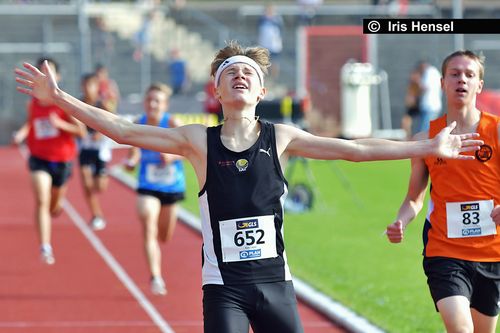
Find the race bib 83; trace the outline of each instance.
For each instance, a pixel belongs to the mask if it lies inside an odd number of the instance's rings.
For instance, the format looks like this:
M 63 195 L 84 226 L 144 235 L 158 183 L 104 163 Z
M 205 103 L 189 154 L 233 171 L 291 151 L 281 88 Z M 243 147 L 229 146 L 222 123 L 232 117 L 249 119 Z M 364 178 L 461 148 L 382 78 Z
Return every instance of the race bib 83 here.
M 449 238 L 479 237 L 479 236 L 496 235 L 496 225 L 490 216 L 492 210 L 494 205 L 493 200 L 477 200 L 479 201 L 459 202 L 446 203 L 447 225 Z

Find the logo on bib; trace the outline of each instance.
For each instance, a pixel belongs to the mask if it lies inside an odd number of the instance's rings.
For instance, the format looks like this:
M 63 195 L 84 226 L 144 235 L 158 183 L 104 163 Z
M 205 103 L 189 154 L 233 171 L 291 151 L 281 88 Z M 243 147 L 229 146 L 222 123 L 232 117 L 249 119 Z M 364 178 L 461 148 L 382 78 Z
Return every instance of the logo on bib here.
M 479 210 L 479 203 L 469 203 L 467 204 L 461 204 L 460 207 L 461 211 L 475 211 Z
M 479 227 L 474 228 L 462 229 L 462 236 L 466 237 L 467 236 L 480 236 L 481 234 L 481 228 Z
M 237 230 L 254 228 L 258 228 L 259 227 L 258 220 L 256 219 L 251 219 L 249 220 L 244 220 L 238 221 L 236 222 L 236 226 Z
M 259 249 L 254 249 L 256 250 L 252 250 L 240 251 L 240 259 L 246 259 L 257 258 L 261 257 L 261 250 Z

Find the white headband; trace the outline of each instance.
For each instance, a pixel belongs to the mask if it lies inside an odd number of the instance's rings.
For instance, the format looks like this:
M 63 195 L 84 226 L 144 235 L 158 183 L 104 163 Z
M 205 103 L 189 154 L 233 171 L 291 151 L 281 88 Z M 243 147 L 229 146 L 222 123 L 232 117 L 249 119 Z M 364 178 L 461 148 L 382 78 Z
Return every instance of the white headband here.
M 219 85 L 219 81 L 221 74 L 226 68 L 235 63 L 244 63 L 250 66 L 255 69 L 260 81 L 262 87 L 264 83 L 263 81 L 264 75 L 259 65 L 252 59 L 246 56 L 242 55 L 237 55 L 228 58 L 219 66 L 216 72 L 214 81 L 216 89 Z

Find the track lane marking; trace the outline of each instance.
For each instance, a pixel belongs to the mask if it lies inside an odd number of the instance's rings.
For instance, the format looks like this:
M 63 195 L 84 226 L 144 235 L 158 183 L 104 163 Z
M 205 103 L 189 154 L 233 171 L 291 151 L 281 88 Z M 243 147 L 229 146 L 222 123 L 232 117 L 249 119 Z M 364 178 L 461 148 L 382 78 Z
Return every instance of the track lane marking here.
M 163 333 L 174 333 L 174 331 L 171 327 L 133 281 L 123 268 L 117 261 L 111 253 L 85 222 L 68 200 L 64 199 L 63 202 L 63 208 L 70 217 L 70 218 L 75 225 L 87 239 L 95 250 L 103 259 L 118 278 L 137 301 L 156 325 Z

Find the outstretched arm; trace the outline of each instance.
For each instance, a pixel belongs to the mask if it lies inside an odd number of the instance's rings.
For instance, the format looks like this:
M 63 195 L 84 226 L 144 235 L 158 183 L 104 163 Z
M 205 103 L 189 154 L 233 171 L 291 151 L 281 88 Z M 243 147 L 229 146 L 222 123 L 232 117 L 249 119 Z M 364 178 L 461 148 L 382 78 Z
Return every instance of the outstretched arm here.
M 189 142 L 187 137 L 190 133 L 189 126 L 171 129 L 165 129 L 154 126 L 141 125 L 135 124 L 123 119 L 112 113 L 86 104 L 63 91 L 59 88 L 56 82 L 55 77 L 46 61 L 42 66 L 42 71 L 28 63 L 24 63 L 25 70 L 16 68 L 15 72 L 17 76 L 16 81 L 21 85 L 17 87 L 18 91 L 35 97 L 45 102 L 55 104 L 59 106 L 69 114 L 89 126 L 104 134 L 119 143 L 128 144 L 158 151 L 178 154 L 183 155 Z
M 483 141 L 475 139 L 480 135 L 476 133 L 458 134 L 450 134 L 457 124 L 455 122 L 444 128 L 435 138 L 415 141 L 398 141 L 370 138 L 366 139 L 346 140 L 316 136 L 291 126 L 285 125 L 277 125 L 277 145 L 281 152 L 285 151 L 289 154 L 311 158 L 328 160 L 341 159 L 358 162 L 365 161 L 403 159 L 433 155 L 444 158 L 467 159 L 474 159 L 473 155 L 462 155 L 465 152 L 478 150 Z

